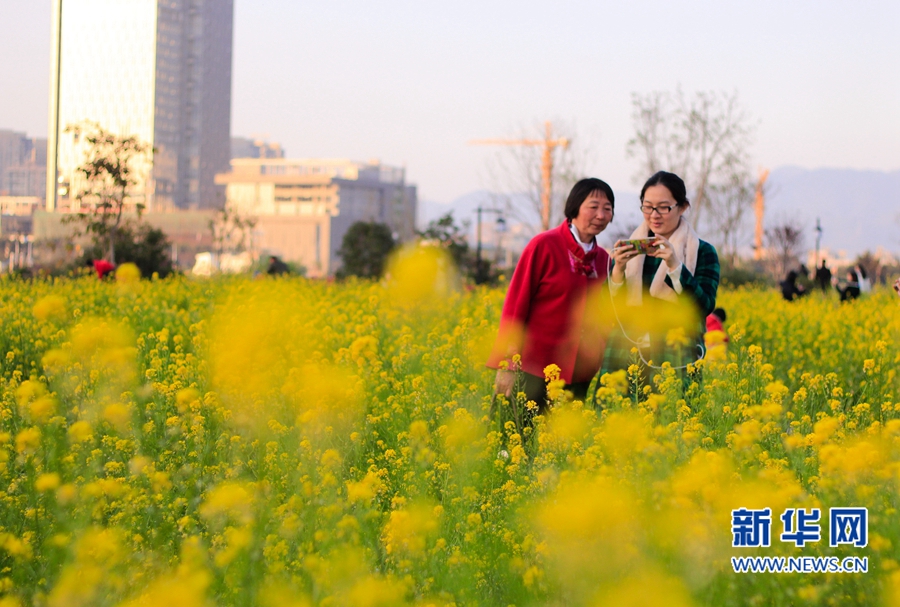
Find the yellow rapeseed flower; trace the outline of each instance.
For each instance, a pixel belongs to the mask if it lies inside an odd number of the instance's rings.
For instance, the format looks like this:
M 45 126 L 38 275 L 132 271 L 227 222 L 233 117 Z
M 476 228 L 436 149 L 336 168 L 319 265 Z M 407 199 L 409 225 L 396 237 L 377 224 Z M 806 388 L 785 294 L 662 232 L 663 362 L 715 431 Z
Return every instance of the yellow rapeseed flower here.
M 83 420 L 74 422 L 68 429 L 67 432 L 69 437 L 73 442 L 78 443 L 84 442 L 90 440 L 93 435 L 93 430 L 89 422 Z
M 141 279 L 141 270 L 133 263 L 128 262 L 120 265 L 116 268 L 115 278 L 117 283 L 129 285 L 136 283 Z
M 363 502 L 367 502 L 374 498 L 383 487 L 383 483 L 378 475 L 374 472 L 370 470 L 363 479 L 357 482 L 349 481 L 346 482 L 347 490 L 347 498 L 350 503 Z
M 41 321 L 54 320 L 61 320 L 65 318 L 67 314 L 66 300 L 62 296 L 55 294 L 50 294 L 39 299 L 35 304 L 32 311 L 36 319 Z
M 57 410 L 57 401 L 52 395 L 44 395 L 34 400 L 26 405 L 26 417 L 32 422 L 38 424 L 43 424 L 48 422 L 55 414 Z
M 393 304 L 405 308 L 429 306 L 440 303 L 458 287 L 458 276 L 452 260 L 443 249 L 433 246 L 410 245 L 402 248 L 392 255 L 389 261 L 385 276 L 389 299 Z
M 16 437 L 16 452 L 24 454 L 34 454 L 39 447 L 41 440 L 41 433 L 39 429 L 35 427 L 30 427 L 19 432 Z
M 256 500 L 255 489 L 249 483 L 229 482 L 224 482 L 208 492 L 199 510 L 201 516 L 211 521 L 234 520 L 245 524 L 253 521 Z
M 132 412 L 130 406 L 122 403 L 114 403 L 105 407 L 102 414 L 102 418 L 120 433 L 125 433 L 128 429 L 130 425 Z
M 60 474 L 53 472 L 51 473 L 45 473 L 40 475 L 35 482 L 35 489 L 39 492 L 47 492 L 52 491 L 58 488 L 60 484 Z
M 435 535 L 439 527 L 440 517 L 436 515 L 436 509 L 426 503 L 418 503 L 402 509 L 392 511 L 383 531 L 382 540 L 387 554 L 393 556 L 419 556 L 423 554 L 429 539 Z

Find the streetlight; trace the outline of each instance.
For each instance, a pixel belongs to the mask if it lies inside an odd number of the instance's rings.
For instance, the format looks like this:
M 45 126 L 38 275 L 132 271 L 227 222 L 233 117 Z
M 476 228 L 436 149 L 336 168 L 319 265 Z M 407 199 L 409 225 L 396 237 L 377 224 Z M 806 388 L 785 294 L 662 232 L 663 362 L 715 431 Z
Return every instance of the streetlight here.
M 819 265 L 819 258 L 820 242 L 823 230 L 820 223 L 820 219 L 818 217 L 815 229 L 817 233 L 816 240 L 815 265 L 817 269 Z
M 476 210 L 477 216 L 477 236 L 475 284 L 482 284 L 487 281 L 486 270 L 482 262 L 482 213 L 495 213 L 498 215 L 495 225 L 495 233 L 501 233 L 505 232 L 506 226 L 506 221 L 502 216 L 502 211 L 489 208 L 485 209 L 479 206 Z

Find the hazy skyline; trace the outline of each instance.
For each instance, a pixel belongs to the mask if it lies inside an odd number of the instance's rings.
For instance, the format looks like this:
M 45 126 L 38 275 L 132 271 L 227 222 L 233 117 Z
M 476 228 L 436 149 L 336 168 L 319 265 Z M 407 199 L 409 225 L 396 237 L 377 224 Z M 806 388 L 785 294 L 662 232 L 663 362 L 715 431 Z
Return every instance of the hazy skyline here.
M 489 185 L 485 166 L 498 150 L 466 145 L 471 138 L 512 136 L 526 126 L 552 118 L 575 124 L 577 136 L 590 142 L 593 153 L 589 172 L 610 182 L 615 190 L 633 190 L 636 161 L 625 158 L 625 145 L 632 133 L 630 94 L 682 87 L 687 94 L 697 90 L 738 91 L 742 105 L 758 124 L 752 155 L 754 166 L 840 167 L 891 171 L 900 169 L 900 83 L 895 75 L 900 72 L 900 2 L 872 2 L 862 5 L 805 2 L 667 3 L 510 2 L 433 4 L 410 2 L 342 2 L 298 3 L 285 0 L 235 0 L 232 135 L 263 135 L 282 144 L 290 157 L 342 157 L 407 166 L 407 178 L 419 186 L 419 200 L 447 201 Z M 50 1 L 0 0 L 4 17 L 0 23 L 0 126 L 46 137 L 50 40 Z

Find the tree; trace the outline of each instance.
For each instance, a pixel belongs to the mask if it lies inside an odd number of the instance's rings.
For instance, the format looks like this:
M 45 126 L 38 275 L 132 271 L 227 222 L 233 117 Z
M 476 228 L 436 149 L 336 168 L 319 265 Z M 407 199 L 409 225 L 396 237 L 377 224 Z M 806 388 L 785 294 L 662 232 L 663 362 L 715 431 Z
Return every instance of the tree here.
M 137 182 L 133 163 L 145 157 L 153 151 L 151 147 L 134 136 L 121 136 L 110 133 L 96 123 L 85 122 L 65 127 L 67 132 L 72 133 L 76 140 L 83 139 L 87 144 L 84 163 L 76 170 L 84 176 L 84 187 L 74 195 L 85 209 L 66 220 L 81 224 L 83 234 L 90 236 L 95 244 L 103 243 L 108 261 L 116 264 L 116 246 L 120 241 L 118 233 L 123 225 L 123 216 L 129 191 Z M 144 206 L 139 202 L 133 205 L 139 218 Z
M 430 222 L 424 231 L 418 232 L 418 236 L 425 240 L 434 242 L 445 248 L 459 269 L 465 273 L 470 265 L 474 263 L 471 257 L 468 243 L 465 234 L 466 229 L 456 224 L 452 211 L 439 218 Z
M 218 211 L 208 224 L 212 235 L 214 251 L 218 258 L 224 253 L 242 253 L 252 246 L 252 231 L 258 222 L 255 218 L 243 217 L 226 206 Z
M 798 262 L 805 242 L 802 226 L 796 220 L 784 220 L 783 222 L 765 231 L 769 247 L 774 250 L 774 271 L 776 278 L 784 276 L 792 263 Z
M 628 143 L 626 149 L 628 156 L 641 159 L 641 166 L 635 180 L 640 183 L 661 169 L 676 173 L 693 189 L 692 218 L 695 228 L 699 223 L 704 212 L 718 202 L 711 193 L 718 187 L 723 187 L 735 180 L 741 183 L 749 183 L 748 152 L 754 129 L 746 112 L 741 109 L 737 93 L 698 92 L 689 100 L 678 87 L 674 94 L 659 91 L 641 95 L 637 93 L 632 94 L 634 137 Z
M 739 174 L 732 174 L 728 180 L 720 184 L 713 184 L 709 190 L 710 209 L 709 224 L 719 234 L 720 252 L 722 257 L 729 265 L 734 266 L 745 229 L 747 213 L 752 207 L 754 199 L 754 187 Z
M 162 279 L 172 272 L 173 268 L 170 256 L 171 244 L 164 232 L 145 223 L 124 223 L 115 233 L 116 240 L 114 244 L 119 263 L 133 262 L 140 270 L 143 277 L 150 277 L 155 273 Z M 89 259 L 98 259 L 103 256 L 104 248 L 101 243 L 95 243 L 84 250 L 82 261 Z
M 425 230 L 418 232 L 418 236 L 426 241 L 434 243 L 447 250 L 461 274 L 479 284 L 494 284 L 499 280 L 500 272 L 496 265 L 483 256 L 479 265 L 475 255 L 469 246 L 466 236 L 469 226 L 465 223 L 461 226 L 456 223 L 451 211 L 438 219 L 431 221 Z
M 344 236 L 341 247 L 338 252 L 343 262 L 337 273 L 338 277 L 356 276 L 362 278 L 381 278 L 388 257 L 395 247 L 391 230 L 387 225 L 375 222 L 365 222 L 359 221 L 352 224 Z

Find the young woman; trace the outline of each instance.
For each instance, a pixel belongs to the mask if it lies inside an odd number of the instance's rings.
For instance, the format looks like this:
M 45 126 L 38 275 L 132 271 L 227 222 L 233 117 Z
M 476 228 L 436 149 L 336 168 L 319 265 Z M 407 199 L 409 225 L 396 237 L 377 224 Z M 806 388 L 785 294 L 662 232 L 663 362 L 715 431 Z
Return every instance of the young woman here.
M 640 197 L 644 220 L 628 240 L 649 239 L 645 247 L 639 248 L 627 241 L 616 241 L 612 254 L 614 263 L 610 279 L 610 287 L 614 294 L 618 316 L 624 329 L 617 327 L 610 339 L 600 374 L 627 368 L 633 360 L 632 347 L 638 347 L 643 360 L 658 365 L 665 361 L 681 367 L 703 356 L 704 319 L 715 309 L 720 270 L 717 253 L 714 247 L 698 237 L 685 216 L 690 207 L 683 180 L 675 174 L 661 171 L 651 177 L 643 186 Z
M 496 392 L 510 396 L 518 376 L 528 400 L 534 400 L 542 409 L 546 400 L 545 368 L 552 363 L 560 367 L 560 376 L 577 398 L 584 398 L 591 380 L 599 368 L 604 346 L 603 332 L 596 318 L 600 311 L 586 305 L 590 291 L 599 289 L 606 280 L 609 260 L 608 253 L 597 244 L 596 238 L 614 218 L 614 194 L 609 185 L 597 178 L 588 178 L 575 183 L 566 202 L 564 223 L 533 238 L 525 248 L 513 274 L 502 312 L 499 335 L 488 363 L 489 367 L 497 369 Z M 514 369 L 514 354 L 520 354 L 519 376 Z

